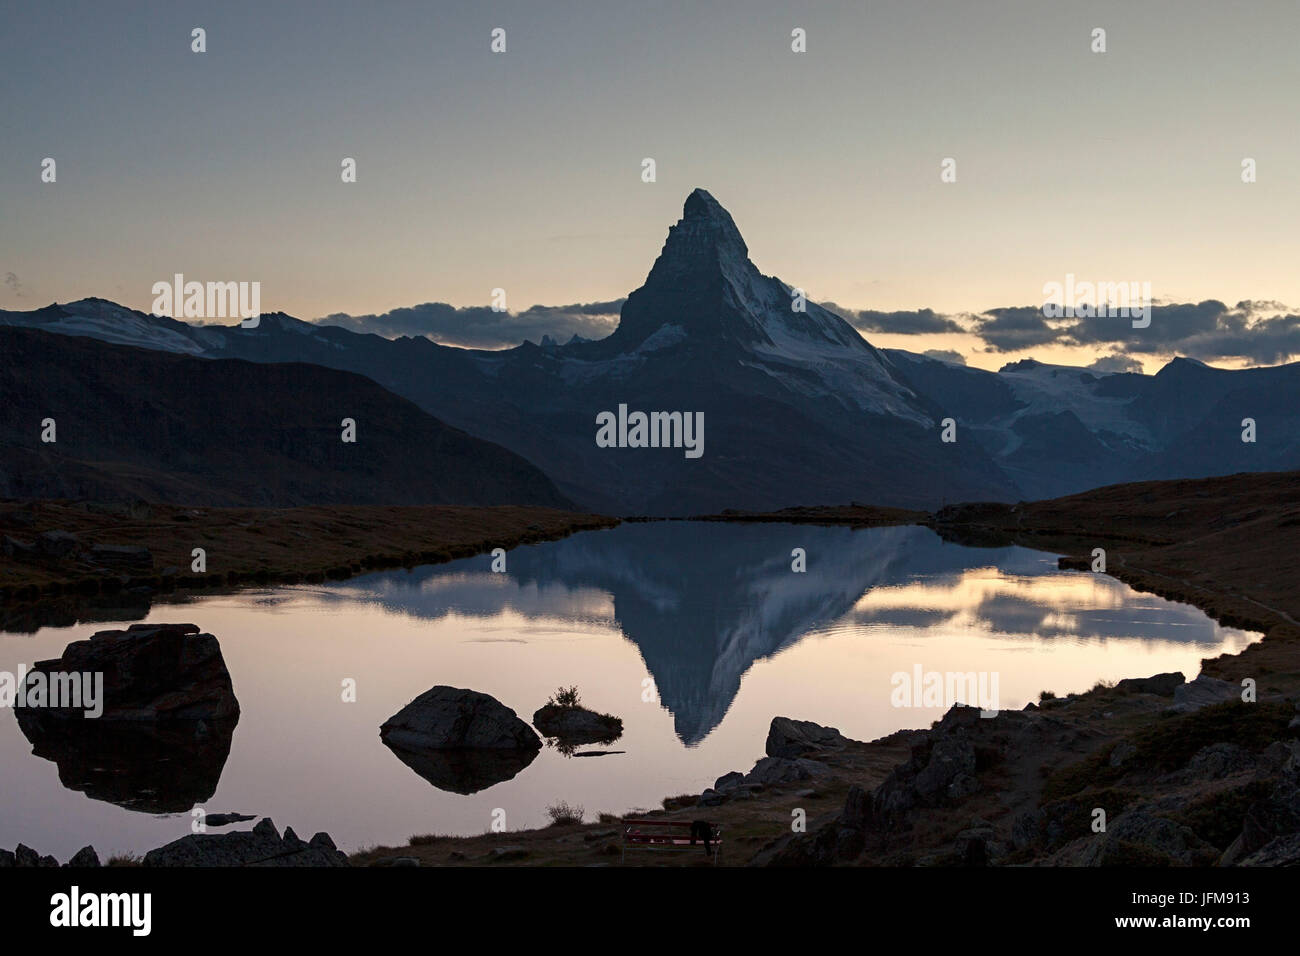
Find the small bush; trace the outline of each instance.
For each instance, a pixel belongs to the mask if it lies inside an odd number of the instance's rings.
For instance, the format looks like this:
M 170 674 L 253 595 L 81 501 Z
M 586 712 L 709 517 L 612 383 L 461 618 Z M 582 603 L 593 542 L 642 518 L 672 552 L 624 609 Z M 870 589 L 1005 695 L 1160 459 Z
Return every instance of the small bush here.
M 1055 700 L 1057 695 L 1053 691 L 1047 690 L 1040 691 L 1040 701 L 1047 700 Z
M 562 708 L 574 708 L 579 706 L 580 702 L 579 694 L 576 685 L 568 688 L 561 687 L 557 691 L 548 701 L 548 704 Z
M 552 826 L 582 824 L 585 811 L 583 806 L 572 806 L 564 801 L 560 801 L 555 804 L 547 807 L 546 811 L 552 822 Z

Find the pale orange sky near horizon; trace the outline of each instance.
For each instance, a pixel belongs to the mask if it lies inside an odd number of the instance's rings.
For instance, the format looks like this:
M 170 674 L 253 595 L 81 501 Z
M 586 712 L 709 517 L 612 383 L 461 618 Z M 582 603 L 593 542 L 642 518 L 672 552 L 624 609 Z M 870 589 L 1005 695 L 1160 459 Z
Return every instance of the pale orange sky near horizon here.
M 1276 0 L 1233 6 L 1197 0 L 1049 5 L 1022 0 L 987 3 L 730 2 L 612 7 L 580 0 L 559 10 L 508 0 L 484 11 L 445 4 L 396 3 L 379 11 L 341 3 L 210 6 L 182 1 L 160 11 L 70 2 L 32 8 L 0 44 L 11 80 L 0 91 L 7 135 L 0 139 L 0 277 L 0 308 L 25 309 L 97 295 L 148 312 L 153 283 L 181 271 L 190 279 L 261 281 L 263 308 L 310 319 L 337 313 L 378 314 L 431 301 L 485 307 L 499 286 L 512 309 L 622 298 L 641 284 L 691 188 L 704 186 L 732 213 L 760 270 L 846 308 L 966 313 L 1042 303 L 1042 286 L 1069 273 L 1097 281 L 1148 281 L 1158 302 L 1272 301 L 1300 306 L 1300 125 L 1293 121 L 1300 5 Z M 865 333 L 875 346 L 961 351 L 969 364 L 993 368 L 1025 356 L 1084 365 L 1111 349 L 1050 346 L 987 354 L 968 336 Z M 208 30 L 208 52 L 192 53 L 188 33 L 197 22 Z M 507 28 L 507 52 L 489 52 L 490 29 Z M 44 156 L 58 159 L 58 183 L 39 181 Z M 341 158 L 357 159 L 357 183 L 340 182 Z M 790 30 L 807 30 L 807 53 L 790 51 Z M 939 181 L 944 157 L 957 159 L 957 182 Z M 1257 160 L 1258 182 L 1240 181 L 1244 157 Z M 642 158 L 657 160 L 657 182 L 641 182 Z M 1106 53 L 1090 50 L 1093 28 L 1107 29 Z M 1165 357 L 1131 353 L 1152 372 Z

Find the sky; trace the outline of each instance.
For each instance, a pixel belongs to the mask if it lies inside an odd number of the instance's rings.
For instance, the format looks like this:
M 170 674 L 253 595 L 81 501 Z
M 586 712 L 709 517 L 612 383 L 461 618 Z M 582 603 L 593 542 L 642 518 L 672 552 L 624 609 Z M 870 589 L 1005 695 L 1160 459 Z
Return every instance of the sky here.
M 1176 347 L 1223 365 L 1271 363 L 1300 352 L 1300 237 L 1300 125 L 1294 120 L 1300 5 L 1292 0 L 1089 2 L 923 0 L 831 2 L 299 2 L 46 3 L 6 3 L 0 46 L 0 308 L 23 309 L 95 295 L 149 311 L 152 284 L 182 272 L 188 279 L 261 281 L 262 309 L 361 325 L 431 303 L 445 304 L 428 334 L 501 346 L 541 332 L 597 334 L 615 319 L 568 306 L 618 302 L 642 282 L 692 187 L 706 187 L 733 215 L 759 268 L 838 308 L 876 345 L 940 351 L 988 368 L 1031 354 L 1043 360 L 1135 362 L 1152 370 Z M 1154 301 L 1179 305 L 1162 316 L 1203 325 L 1103 338 L 1033 325 L 1045 284 L 1070 274 L 1091 281 L 1148 283 Z M 493 336 L 464 330 L 502 288 L 512 317 L 544 307 Z M 43 158 L 57 160 L 57 182 L 41 182 Z M 341 182 L 343 158 L 356 159 L 357 182 Z M 191 51 L 193 28 L 206 30 L 206 53 Z M 941 182 L 943 159 L 956 160 L 956 182 Z M 806 30 L 806 53 L 791 51 L 794 28 Z M 953 323 L 929 333 L 924 309 Z M 506 30 L 505 53 L 490 50 L 495 27 Z M 1245 158 L 1255 159 L 1256 182 L 1241 181 Z M 655 182 L 642 181 L 643 159 L 655 159 Z M 1093 29 L 1105 29 L 1106 52 L 1094 52 Z M 1252 338 L 1254 321 L 1282 317 Z

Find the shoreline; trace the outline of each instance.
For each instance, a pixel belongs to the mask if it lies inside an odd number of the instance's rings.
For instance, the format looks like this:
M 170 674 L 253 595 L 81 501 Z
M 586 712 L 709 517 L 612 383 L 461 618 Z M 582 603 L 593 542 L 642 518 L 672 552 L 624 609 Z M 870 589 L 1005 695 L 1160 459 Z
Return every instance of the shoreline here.
M 506 506 L 306 506 L 298 508 L 198 508 L 170 505 L 113 505 L 80 501 L 0 501 L 0 540 L 8 545 L 0 557 L 0 629 L 26 631 L 50 624 L 108 621 L 170 594 L 230 593 L 244 588 L 336 581 L 375 571 L 442 563 L 564 537 L 575 533 L 616 527 L 620 518 L 545 508 Z M 148 549 L 150 568 L 92 568 L 83 557 L 93 547 Z M 16 557 L 9 542 L 35 545 L 50 530 L 74 535 L 76 542 L 64 556 Z M 204 548 L 206 570 L 193 573 L 192 549 Z
M 1280 473 L 1116 486 L 1041 503 L 955 505 L 930 515 L 858 506 L 789 509 L 761 514 L 733 512 L 682 519 L 617 518 L 549 512 L 548 524 L 517 525 L 547 509 L 421 509 L 444 512 L 510 511 L 518 541 L 499 535 L 451 544 L 443 561 L 470 555 L 450 551 L 475 547 L 474 553 L 644 520 L 758 521 L 867 526 L 923 524 L 950 541 L 994 547 L 1014 544 L 1059 554 L 1061 567 L 1088 571 L 1094 547 L 1106 548 L 1107 574 L 1136 589 L 1194 606 L 1222 624 L 1261 632 L 1264 638 L 1236 654 L 1201 660 L 1201 676 L 1237 683 L 1247 676 L 1257 683 L 1259 708 L 1246 714 L 1228 703 L 1175 717 L 1170 712 L 1172 688 L 1156 691 L 1148 675 L 1059 699 L 1052 698 L 965 728 L 959 707 L 927 729 L 906 730 L 807 757 L 827 773 L 772 785 L 698 809 L 698 795 L 668 796 L 652 816 L 681 821 L 705 815 L 722 823 L 727 834 L 723 865 L 855 862 L 866 865 L 959 864 L 974 840 L 999 862 L 1082 865 L 1084 836 L 1069 845 L 1017 843 L 1025 821 L 1077 809 L 1073 804 L 1113 802 L 1114 816 L 1152 818 L 1148 803 L 1164 793 L 1181 802 L 1177 819 L 1195 822 L 1203 804 L 1255 795 L 1263 758 L 1297 732 L 1284 729 L 1300 694 L 1300 585 L 1286 563 L 1300 548 L 1300 508 L 1274 503 L 1300 500 L 1300 473 Z M 412 845 L 366 847 L 349 855 L 352 865 L 588 865 L 613 862 L 619 851 L 617 818 L 603 814 L 600 821 L 465 837 L 418 836 Z M 992 766 L 979 767 L 979 788 L 951 806 L 943 803 L 914 812 L 906 827 L 871 815 L 854 820 L 853 809 L 899 786 L 912 762 L 950 738 L 997 732 L 1002 726 L 1017 748 L 1003 748 Z M 1218 732 L 1233 747 L 1235 734 L 1272 736 L 1273 750 L 1260 747 L 1246 755 L 1251 759 L 1229 773 L 1169 782 L 1187 769 L 1159 767 L 1164 776 L 1136 780 L 1137 771 L 1115 774 L 1114 754 L 1159 736 L 1166 751 Z M 695 854 L 645 855 L 631 863 L 705 865 Z M 1211 850 L 1230 856 L 1232 850 L 1194 835 L 1195 863 L 1210 863 Z M 809 831 L 796 840 L 787 833 L 792 810 L 806 812 Z M 862 835 L 864 847 L 848 857 L 834 847 L 844 834 Z M 1121 840 L 1124 850 L 1149 865 L 1149 849 Z M 1059 739 L 1048 747 L 1033 737 L 1049 724 Z M 1124 778 L 1132 785 L 1095 787 L 1081 769 L 1109 784 Z M 1248 811 L 1232 803 L 1229 812 L 1214 804 L 1218 816 Z M 380 568 L 363 564 L 342 576 Z
M 972 865 L 981 861 L 1025 865 L 1204 865 L 1248 859 L 1235 829 L 1263 800 L 1261 786 L 1288 786 L 1277 765 L 1279 747 L 1295 747 L 1296 702 L 1300 697 L 1300 582 L 1287 578 L 1287 559 L 1300 549 L 1300 508 L 1267 508 L 1275 501 L 1300 501 L 1300 474 L 1280 473 L 1114 486 L 1047 502 L 953 506 L 918 520 L 890 521 L 879 509 L 860 507 L 788 509 L 764 516 L 735 511 L 696 519 L 870 526 L 921 523 L 953 542 L 994 547 L 1015 544 L 1058 554 L 1061 567 L 1088 570 L 1094 546 L 1107 549 L 1107 574 L 1140 591 L 1192 605 L 1223 625 L 1260 632 L 1264 636 L 1239 653 L 1201 660 L 1200 675 L 1233 683 L 1249 676 L 1258 683 L 1258 705 L 1226 702 L 1175 715 L 1173 689 L 1146 675 L 973 722 L 957 707 L 930 727 L 899 731 L 870 742 L 849 741 L 845 748 L 806 755 L 829 770 L 825 776 L 772 787 L 701 810 L 696 795 L 669 796 L 648 816 L 681 821 L 703 816 L 724 826 L 722 865 Z M 470 837 L 419 837 L 412 845 L 367 847 L 350 855 L 352 865 L 596 865 L 617 861 L 618 826 L 613 816 L 598 821 Z M 979 788 L 952 804 L 914 809 L 905 824 L 881 814 L 923 758 L 963 736 L 994 738 L 975 749 L 999 751 L 991 767 L 978 767 Z M 1129 770 L 1114 762 L 1130 748 L 1139 753 L 1178 753 L 1184 766 Z M 1088 824 L 1097 804 L 1108 810 L 1118 832 L 1112 840 L 1089 835 Z M 1271 745 L 1231 754 L 1226 767 L 1213 762 L 1234 739 L 1271 737 Z M 710 865 L 691 853 L 633 861 L 661 865 Z M 806 834 L 789 834 L 790 813 L 803 809 L 809 822 Z M 1237 563 L 1207 560 L 1226 552 L 1245 557 Z M 1058 738 L 1048 746 L 1038 740 L 1046 724 Z M 1065 842 L 1052 828 L 1077 836 Z M 1205 741 L 1192 755 L 1179 751 Z M 1177 810 L 1159 811 L 1161 799 Z

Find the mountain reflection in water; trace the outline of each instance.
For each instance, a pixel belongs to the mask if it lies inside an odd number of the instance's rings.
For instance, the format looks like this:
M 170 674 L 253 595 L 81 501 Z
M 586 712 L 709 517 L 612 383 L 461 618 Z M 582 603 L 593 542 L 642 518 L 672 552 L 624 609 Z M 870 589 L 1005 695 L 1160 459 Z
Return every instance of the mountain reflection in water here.
M 0 713 L 0 764 L 6 767 L 0 847 L 23 843 L 63 859 L 89 843 L 105 854 L 145 851 L 190 833 L 190 807 L 270 816 L 300 833 L 326 831 L 346 850 L 426 833 L 482 834 L 504 809 L 510 829 L 547 824 L 546 808 L 560 800 L 594 814 L 654 807 L 668 794 L 698 793 L 725 772 L 753 767 L 774 715 L 813 720 L 861 740 L 931 723 L 947 707 L 896 705 L 890 675 L 924 671 L 997 674 L 1002 708 L 1019 708 L 1045 690 L 1068 694 L 1107 680 L 1178 670 L 1194 677 L 1202 658 L 1238 652 L 1259 635 L 1218 626 L 1197 609 L 1140 593 L 1105 575 L 1058 570 L 1054 555 L 1014 547 L 983 549 L 946 542 L 923 527 L 874 528 L 657 521 L 631 524 L 514 549 L 503 573 L 492 573 L 490 554 L 435 566 L 376 573 L 326 585 L 264 588 L 192 596 L 138 610 L 149 622 L 192 622 L 218 638 L 241 707 L 239 724 L 201 740 L 143 733 L 141 739 L 34 732 L 29 740 L 12 714 Z M 435 684 L 488 693 L 527 721 L 557 688 L 578 685 L 584 705 L 624 721 L 617 743 L 575 749 L 550 745 L 522 760 L 394 753 L 380 738 L 381 723 Z M 0 671 L 59 656 L 68 643 L 121 622 L 101 618 L 0 634 Z M 806 550 L 807 572 L 790 568 L 795 547 Z
M 511 551 L 505 573 L 490 573 L 485 560 L 477 558 L 400 573 L 370 575 L 333 586 L 326 593 L 338 600 L 373 602 L 391 612 L 433 620 L 451 614 L 492 618 L 506 608 L 531 619 L 612 621 L 639 650 L 663 705 L 672 713 L 677 735 L 687 745 L 701 742 L 724 718 L 750 665 L 830 626 L 923 628 L 955 624 L 994 634 L 1060 639 L 1164 639 L 1212 644 L 1218 641 L 1216 625 L 1194 608 L 1170 603 L 1148 610 L 1124 608 L 1129 589 L 1113 579 L 1057 570 L 1051 555 L 1014 546 L 979 550 L 945 542 L 927 528 L 912 526 L 855 530 L 841 527 L 648 521 Z M 807 572 L 793 572 L 791 552 L 797 546 L 807 551 Z M 1098 582 L 1114 597 L 1098 605 Z

